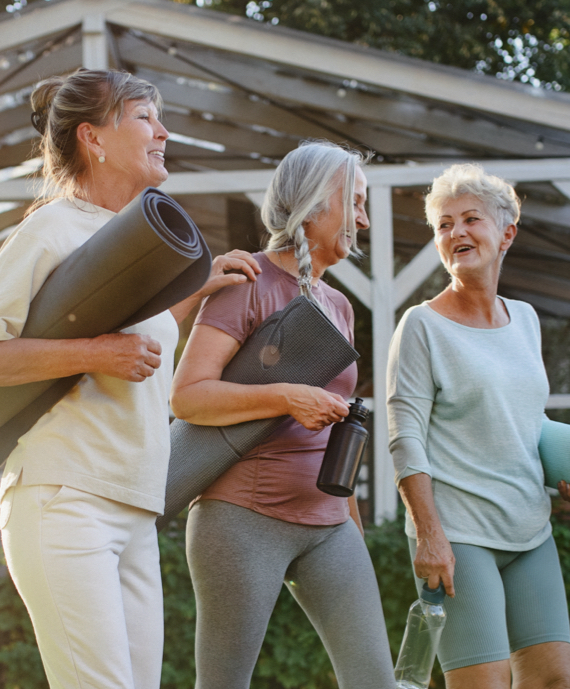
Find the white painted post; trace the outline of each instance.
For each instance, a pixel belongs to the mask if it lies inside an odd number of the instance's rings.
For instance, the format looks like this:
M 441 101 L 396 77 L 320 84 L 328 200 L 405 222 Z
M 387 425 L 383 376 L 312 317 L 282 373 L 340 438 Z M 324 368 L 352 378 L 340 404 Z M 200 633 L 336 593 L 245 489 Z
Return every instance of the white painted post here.
M 393 236 L 391 190 L 391 186 L 374 186 L 369 189 L 372 290 L 374 412 L 374 523 L 379 524 L 385 519 L 395 519 L 397 504 L 397 493 L 393 478 L 394 472 L 391 458 L 388 448 L 388 434 L 386 408 L 386 368 L 389 344 L 394 328 L 393 285 Z
M 88 14 L 83 18 L 82 33 L 82 59 L 83 67 L 90 69 L 96 69 L 105 70 L 109 68 L 108 49 L 106 32 L 105 19 L 103 14 Z

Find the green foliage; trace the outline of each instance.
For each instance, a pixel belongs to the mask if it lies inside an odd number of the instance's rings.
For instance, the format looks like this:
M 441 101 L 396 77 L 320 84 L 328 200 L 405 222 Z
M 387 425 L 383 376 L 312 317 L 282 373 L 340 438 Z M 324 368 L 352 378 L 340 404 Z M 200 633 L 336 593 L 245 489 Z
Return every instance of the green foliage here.
M 524 0 L 433 0 L 361 0 L 357 4 L 350 0 L 174 0 L 251 17 L 260 21 L 268 22 L 427 60 L 495 75 L 508 80 L 517 80 L 558 90 L 570 88 L 570 0 L 539 0 L 529 3 Z
M 335 689 L 337 685 L 328 657 L 316 633 L 299 607 L 284 586 L 273 614 L 251 684 L 252 689 Z M 161 689 L 189 689 L 195 682 L 194 643 L 196 610 L 194 597 L 185 559 L 184 538 L 185 517 L 181 515 L 159 539 L 160 543 L 164 590 L 165 616 L 165 648 Z M 366 539 L 380 587 L 391 649 L 395 660 L 399 649 L 409 606 L 417 597 L 410 564 L 407 541 L 403 528 L 403 512 L 401 508 L 397 520 L 367 530 Z M 29 619 L 9 577 L 1 577 L 0 582 L 0 688 L 5 689 L 48 689 Z M 567 593 L 570 599 L 570 506 L 556 498 L 553 503 L 553 532 L 558 547 Z M 440 668 L 435 666 L 430 689 L 445 689 Z
M 32 626 L 27 611 L 16 590 L 9 576 L 3 576 L 0 580 L 0 688 L 5 689 L 47 689 L 47 683 L 38 651 Z

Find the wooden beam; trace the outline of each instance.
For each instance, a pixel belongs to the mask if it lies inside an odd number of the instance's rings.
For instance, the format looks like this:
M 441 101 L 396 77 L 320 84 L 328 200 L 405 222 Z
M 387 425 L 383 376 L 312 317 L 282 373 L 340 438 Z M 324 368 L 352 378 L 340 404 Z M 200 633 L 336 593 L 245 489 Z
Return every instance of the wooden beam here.
M 188 172 L 172 173 L 166 182 L 161 186 L 161 190 L 174 196 L 178 195 L 215 193 L 243 193 L 260 191 L 265 192 L 274 173 L 274 170 L 248 170 L 246 171 L 216 172 Z
M 0 183 L 0 201 L 31 201 L 37 196 L 37 182 L 34 183 L 32 180 L 25 178 L 19 178 L 14 180 L 8 180 Z
M 352 294 L 365 306 L 370 310 L 372 307 L 372 293 L 371 280 L 356 266 L 348 260 L 343 260 L 338 263 L 329 267 L 327 271 L 340 282 L 351 291 Z
M 190 116 L 166 111 L 163 120 L 168 130 L 184 135 L 221 144 L 236 151 L 255 152 L 268 157 L 279 159 L 298 145 L 298 140 L 293 140 L 287 137 L 279 137 L 260 132 L 247 128 L 238 127 L 230 122 L 209 121 L 197 116 Z
M 429 142 L 424 135 L 404 132 L 386 131 L 362 119 L 363 113 L 359 113 L 360 119 L 341 122 L 324 113 L 320 115 L 311 114 L 312 122 L 302 118 L 302 104 L 297 104 L 298 113 L 282 109 L 261 100 L 252 100 L 245 93 L 226 87 L 219 86 L 215 81 L 210 82 L 212 88 L 208 88 L 208 82 L 201 82 L 200 86 L 193 86 L 187 83 L 178 84 L 174 79 L 147 68 L 137 70 L 137 75 L 150 81 L 157 86 L 166 104 L 189 108 L 194 112 L 209 113 L 246 124 L 259 125 L 302 138 L 315 137 L 325 137 L 330 139 L 341 140 L 351 137 L 364 141 L 375 150 L 390 154 L 427 155 L 457 157 L 460 153 L 459 149 Z M 343 133 L 335 137 L 329 126 Z M 314 122 L 315 118 L 323 124 L 320 126 Z
M 43 57 L 39 61 L 32 63 L 0 87 L 0 94 L 11 92 L 24 87 L 33 85 L 41 80 L 53 75 L 60 75 L 69 73 L 82 66 L 82 49 L 80 40 L 73 43 L 75 44 L 63 46 Z
M 523 120 L 570 131 L 569 111 L 570 99 L 563 94 L 544 92 L 519 84 L 504 83 L 493 77 L 480 76 L 455 68 L 438 65 L 316 36 L 307 37 L 305 33 L 261 23 L 234 16 L 225 16 L 191 7 L 138 1 L 107 11 L 107 20 L 122 26 L 181 41 L 194 43 L 216 49 L 223 45 L 225 50 L 243 54 L 254 58 L 337 76 L 343 79 L 355 79 L 372 85 L 472 109 L 475 95 L 478 110 L 515 119 L 520 112 Z
M 260 192 L 250 192 L 246 193 L 247 198 L 255 205 L 260 209 L 262 206 L 265 196 L 265 190 Z
M 394 308 L 397 309 L 411 296 L 416 289 L 422 285 L 425 281 L 441 263 L 440 258 L 432 239 L 420 252 L 394 277 Z
M 369 191 L 371 256 L 372 276 L 373 348 L 373 376 L 375 405 L 374 424 L 374 523 L 380 523 L 386 518 L 391 519 L 395 518 L 397 503 L 396 487 L 393 480 L 394 470 L 388 447 L 388 433 L 386 407 L 386 365 L 390 340 L 394 329 L 394 315 L 392 285 L 393 281 L 393 243 L 391 190 L 390 186 L 373 186 Z
M 570 174 L 569 179 L 553 181 L 553 185 L 563 194 L 570 200 Z
M 105 19 L 102 13 L 84 15 L 82 26 L 82 58 L 83 67 L 94 70 L 107 70 L 109 67 L 108 50 Z
M 21 128 L 31 122 L 30 118 L 32 111 L 30 105 L 27 103 L 23 105 L 1 111 L 0 116 L 0 138 L 1 138 L 14 131 Z M 4 167 L 3 162 L 1 167 Z
M 66 2 L 61 2 L 50 5 L 39 3 L 34 7 L 30 7 L 23 15 L 15 15 L 0 22 L 0 51 L 6 51 L 39 40 L 46 39 L 74 26 L 80 26 L 86 15 L 96 13 L 104 14 L 111 9 L 121 5 L 125 6 L 129 4 L 126 0 L 70 0 Z
M 541 142 L 537 133 L 518 130 L 516 121 L 510 129 L 508 121 L 497 123 L 475 116 L 472 110 L 464 114 L 458 113 L 443 104 L 437 107 L 430 101 L 426 103 L 401 99 L 396 93 L 379 95 L 354 89 L 338 89 L 342 82 L 342 77 L 317 79 L 311 72 L 288 72 L 271 64 L 254 62 L 241 54 L 232 55 L 219 51 L 206 50 L 194 45 L 183 45 L 178 48 L 179 54 L 234 81 L 251 90 L 288 103 L 297 107 L 308 107 L 318 111 L 337 112 L 345 116 L 392 126 L 402 132 L 407 129 L 455 145 L 471 146 L 476 150 L 512 155 L 533 156 L 559 155 L 570 150 L 570 140 L 563 142 L 560 132 L 556 132 L 555 141 L 551 143 L 545 133 L 545 128 L 541 126 Z M 142 43 L 136 51 L 130 50 L 131 59 L 136 63 L 156 68 L 156 59 L 161 68 L 184 74 L 185 65 L 174 56 L 158 55 L 159 50 Z M 186 66 L 186 70 L 196 73 L 196 67 Z M 204 78 L 216 79 L 204 72 Z M 135 42 L 129 36 L 129 45 Z
M 546 404 L 546 409 L 566 409 L 570 408 L 570 394 L 551 394 Z
M 570 302 L 570 279 L 565 279 L 561 277 L 514 267 L 505 261 L 500 279 L 500 284 L 507 287 L 527 291 L 565 301 Z
M 502 177 L 513 183 L 531 181 L 545 181 L 566 180 L 570 179 L 570 157 L 561 159 L 552 159 L 505 161 L 482 161 L 486 172 Z M 380 165 L 367 168 L 366 175 L 370 185 L 412 186 L 430 184 L 433 179 L 438 176 L 450 165 L 449 161 L 439 163 L 406 165 Z

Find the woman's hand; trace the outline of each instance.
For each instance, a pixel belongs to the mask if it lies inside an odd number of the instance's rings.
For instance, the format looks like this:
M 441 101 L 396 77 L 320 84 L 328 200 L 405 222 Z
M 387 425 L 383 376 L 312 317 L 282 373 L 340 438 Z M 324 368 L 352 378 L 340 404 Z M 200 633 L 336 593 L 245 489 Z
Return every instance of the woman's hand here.
M 452 598 L 455 594 L 453 582 L 455 562 L 455 557 L 448 540 L 442 531 L 423 535 L 417 537 L 417 549 L 414 564 L 415 573 L 419 578 L 426 579 L 430 588 L 435 589 L 442 580 L 447 594 Z
M 172 314 L 178 323 L 182 322 L 194 307 L 205 297 L 224 287 L 244 283 L 248 280 L 256 281 L 256 275 L 262 272 L 258 263 L 249 252 L 238 250 L 233 250 L 224 255 L 218 256 L 213 260 L 210 275 L 207 281 L 201 289 L 170 309 Z
M 161 364 L 161 358 L 162 348 L 159 342 L 147 335 L 123 333 L 101 335 L 89 341 L 89 347 L 94 368 L 88 368 L 89 372 L 96 372 L 132 382 L 141 382 L 154 374 Z
M 560 495 L 565 502 L 570 502 L 570 484 L 565 481 L 560 481 L 557 485 L 558 490 Z
M 349 405 L 340 395 L 328 392 L 321 388 L 305 385 L 282 384 L 287 413 L 309 430 L 314 431 L 319 431 L 331 424 L 342 420 L 349 412 Z
M 224 255 L 218 256 L 213 260 L 211 272 L 208 281 L 197 294 L 202 298 L 217 291 L 223 287 L 243 283 L 249 280 L 256 281 L 256 275 L 262 272 L 258 262 L 254 259 L 250 253 L 240 250 L 233 250 Z
M 445 587 L 447 595 L 451 597 L 455 595 L 453 580 L 454 575 L 455 559 L 451 546 L 443 530 L 434 502 L 432 484 L 430 476 L 424 473 L 417 473 L 401 479 L 399 485 L 399 491 L 416 528 L 417 538 L 417 549 L 414 561 L 414 567 L 417 577 L 427 579 L 429 588 L 437 588 L 441 580 Z

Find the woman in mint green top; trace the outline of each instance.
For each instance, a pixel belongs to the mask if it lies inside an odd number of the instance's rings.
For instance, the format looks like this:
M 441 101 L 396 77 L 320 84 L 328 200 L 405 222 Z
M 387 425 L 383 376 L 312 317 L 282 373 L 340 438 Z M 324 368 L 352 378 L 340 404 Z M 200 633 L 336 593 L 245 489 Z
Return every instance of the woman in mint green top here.
M 454 165 L 436 179 L 426 201 L 426 212 L 440 256 L 452 283 L 434 299 L 408 310 L 399 324 L 391 345 L 388 370 L 388 410 L 391 449 L 396 471 L 396 481 L 407 509 L 406 524 L 418 584 L 425 578 L 433 588 L 442 580 L 446 588 L 448 620 L 438 652 L 448 689 L 508 689 L 513 674 L 514 687 L 570 687 L 570 633 L 564 588 L 550 526 L 550 499 L 544 488 L 544 476 L 538 453 L 541 426 L 549 387 L 541 357 L 539 320 L 529 304 L 497 297 L 501 261 L 516 236 L 520 203 L 511 185 L 473 165 Z

